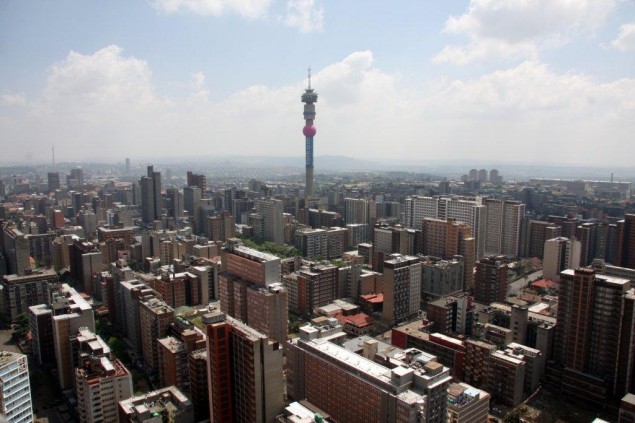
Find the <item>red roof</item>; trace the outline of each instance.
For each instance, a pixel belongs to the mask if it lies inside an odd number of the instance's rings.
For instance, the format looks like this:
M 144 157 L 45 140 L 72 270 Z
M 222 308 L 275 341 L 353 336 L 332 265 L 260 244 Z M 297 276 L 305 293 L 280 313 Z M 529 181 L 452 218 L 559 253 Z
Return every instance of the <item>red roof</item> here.
M 383 303 L 384 299 L 383 297 L 383 293 L 379 293 L 381 294 L 373 294 L 361 295 L 361 299 L 368 302 L 373 303 Z
M 547 279 L 542 279 L 533 283 L 532 282 L 532 287 L 544 289 L 553 288 L 555 288 L 559 287 L 557 283 Z
M 373 323 L 374 321 L 373 317 L 369 316 L 364 313 L 360 313 L 353 315 L 345 316 L 340 313 L 334 316 L 342 325 L 348 323 L 354 326 L 359 327 L 364 327 L 369 325 Z

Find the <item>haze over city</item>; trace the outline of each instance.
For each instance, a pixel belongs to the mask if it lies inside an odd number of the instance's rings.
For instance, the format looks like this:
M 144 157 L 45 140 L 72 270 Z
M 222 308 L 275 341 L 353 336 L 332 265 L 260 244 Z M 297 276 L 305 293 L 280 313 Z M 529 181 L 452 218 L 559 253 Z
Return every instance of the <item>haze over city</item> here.
M 316 123 L 316 172 L 322 155 L 342 155 L 361 159 L 417 162 L 465 160 L 575 166 L 631 166 L 635 145 L 632 141 L 635 125 L 635 4 L 631 1 L 593 0 L 417 2 L 347 2 L 308 0 L 272 1 L 160 0 L 143 2 L 113 1 L 108 2 L 36 1 L 2 2 L 0 17 L 0 162 L 33 164 L 50 162 L 53 144 L 59 161 L 121 161 L 125 157 L 143 158 L 244 155 L 298 157 L 298 166 L 304 153 L 299 95 L 307 85 L 307 67 L 312 67 L 312 84 L 320 95 Z

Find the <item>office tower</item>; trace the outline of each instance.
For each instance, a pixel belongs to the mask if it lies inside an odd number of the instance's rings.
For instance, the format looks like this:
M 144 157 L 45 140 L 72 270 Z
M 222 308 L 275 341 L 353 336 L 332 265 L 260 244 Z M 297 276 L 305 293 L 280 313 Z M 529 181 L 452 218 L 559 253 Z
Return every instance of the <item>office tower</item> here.
M 545 241 L 562 236 L 561 235 L 561 228 L 550 222 L 526 219 L 523 224 L 521 234 L 521 240 L 522 238 L 520 256 L 523 257 L 543 257 L 544 251 Z
M 29 257 L 30 257 L 28 242 L 24 234 L 11 224 L 5 224 L 3 228 L 3 238 L 4 254 L 7 260 L 7 268 L 8 274 L 14 274 L 20 276 L 24 276 L 30 267 Z
M 487 182 L 488 178 L 488 173 L 486 169 L 480 169 L 478 172 L 478 181 L 482 183 L 483 183 Z
M 3 313 L 10 322 L 16 322 L 22 313 L 27 313 L 30 306 L 47 303 L 48 301 L 51 284 L 56 283 L 58 279 L 56 272 L 50 269 L 44 269 L 20 276 L 14 274 L 8 275 L 4 275 L 2 281 L 3 309 Z
M 384 262 L 384 298 L 383 319 L 388 322 L 393 322 L 398 323 L 408 319 L 417 315 L 420 310 L 421 288 L 421 264 L 418 258 L 411 256 L 402 256 L 398 254 L 393 254 L 390 259 Z
M 84 230 L 87 239 L 91 241 L 95 239 L 96 235 L 97 225 L 97 215 L 91 210 L 80 210 L 77 216 L 77 222 Z
M 200 210 L 202 194 L 201 189 L 197 186 L 188 186 L 183 189 L 184 209 L 188 214 L 190 221 L 194 222 L 194 233 L 201 233 L 202 229 Z
M 228 422 L 265 423 L 274 421 L 276 416 L 281 413 L 284 407 L 283 390 L 283 353 L 281 344 L 268 340 L 267 336 L 232 318 L 220 316 L 206 326 L 208 362 L 208 382 L 210 421 L 214 423 Z
M 445 220 L 428 218 L 424 218 L 422 222 L 422 253 L 425 255 L 435 256 L 446 259 L 450 259 L 456 256 L 463 256 L 463 289 L 469 291 L 473 290 L 474 276 L 474 264 L 476 260 L 476 242 L 470 225 L 449 218 Z
M 346 224 L 370 224 L 372 219 L 375 217 L 375 206 L 372 200 L 349 198 L 344 198 L 344 219 Z
M 290 340 L 287 345 L 287 395 L 293 399 L 304 399 L 331 416 L 335 421 L 350 422 L 409 422 L 413 421 L 446 422 L 447 398 L 447 389 L 451 380 L 448 368 L 440 364 L 434 356 L 412 348 L 395 354 L 393 362 L 397 365 L 392 369 L 374 361 L 378 346 L 376 342 L 371 341 L 364 346 L 364 355 L 359 355 L 332 342 L 339 334 L 304 325 L 300 330 L 300 337 Z
M 47 175 L 48 189 L 49 193 L 54 192 L 59 189 L 61 188 L 60 181 L 60 177 L 58 172 L 49 172 Z
M 559 378 L 563 393 L 599 404 L 604 404 L 607 400 L 620 398 L 628 392 L 632 392 L 634 385 L 632 366 L 635 355 L 635 315 L 634 311 L 635 293 L 630 280 L 598 274 L 592 269 L 569 269 L 561 272 L 554 357 L 561 366 Z
M 327 232 L 323 229 L 303 229 L 295 232 L 294 237 L 294 245 L 300 252 L 302 256 L 310 260 L 324 260 L 328 258 L 328 245 Z
M 187 171 L 187 187 L 195 186 L 199 187 L 203 196 L 207 189 L 206 176 L 202 174 L 195 174 L 191 171 Z
M 169 386 L 134 397 L 123 400 L 119 402 L 118 409 L 119 417 L 118 422 L 123 423 L 166 422 L 195 423 L 193 403 L 179 389 L 173 386 Z
M 236 229 L 235 231 L 236 219 L 230 212 L 223 211 L 220 215 L 208 217 L 209 226 L 210 226 L 209 240 L 217 242 L 225 242 L 227 239 L 235 237 Z
M 263 218 L 262 231 L 262 239 L 280 244 L 284 244 L 284 219 L 283 214 L 284 210 L 282 201 L 275 199 L 258 199 L 255 203 L 257 213 Z
M 478 170 L 476 169 L 470 169 L 468 175 L 468 180 L 470 181 L 474 181 L 478 180 Z
M 560 280 L 560 274 L 563 270 L 570 269 L 577 269 L 580 265 L 581 244 L 575 238 L 571 239 L 563 237 L 558 237 L 545 241 L 544 245 L 543 268 L 543 275 L 545 279 L 551 280 L 557 282 Z
M 184 195 L 179 189 L 175 188 L 168 188 L 166 191 L 166 203 L 167 215 L 173 219 L 177 219 L 183 216 L 184 206 Z
M 625 214 L 624 219 L 619 221 L 617 226 L 618 234 L 618 247 L 617 262 L 616 264 L 622 267 L 633 268 L 635 269 L 635 214 Z
M 525 205 L 517 201 L 502 200 L 494 199 L 487 199 L 483 201 L 486 208 L 486 227 L 485 252 L 489 254 L 502 254 L 517 258 L 520 252 L 520 236 L 522 223 L 525 213 Z
M 306 177 L 305 198 L 310 198 L 314 196 L 313 183 L 313 173 L 314 169 L 313 156 L 313 139 L 316 133 L 316 129 L 313 123 L 316 115 L 314 103 L 318 101 L 318 95 L 311 87 L 311 75 L 309 69 L 308 80 L 308 86 L 301 97 L 301 101 L 305 103 L 303 117 L 304 115 L 305 125 L 303 129 L 303 135 L 305 136 L 306 158 Z
M 125 160 L 125 174 L 128 175 L 130 174 L 130 160 L 131 159 L 127 158 Z
M 451 383 L 448 389 L 448 422 L 457 423 L 487 423 L 489 410 L 490 394 L 484 391 L 471 386 L 465 383 Z
M 33 421 L 33 413 L 27 356 L 22 354 L 5 351 L 0 351 L 0 412 L 8 422 L 15 423 L 29 423 Z
M 143 356 L 146 366 L 154 373 L 158 372 L 159 364 L 158 345 L 157 340 L 166 336 L 169 323 L 174 319 L 174 309 L 158 298 L 153 298 L 146 301 L 140 301 L 140 310 L 139 317 L 141 340 L 141 344 Z
M 139 182 L 140 188 L 142 216 L 143 222 L 148 223 L 152 222 L 160 218 L 162 214 L 161 179 L 161 172 L 154 172 L 153 166 L 147 166 L 147 176 L 142 176 Z
M 462 257 L 457 257 L 447 260 L 432 258 L 428 258 L 421 261 L 422 269 L 422 296 L 429 299 L 444 297 L 451 294 L 457 294 L 464 291 L 464 275 L 465 265 Z
M 71 170 L 71 174 L 66 176 L 67 181 L 67 185 L 68 189 L 77 189 L 83 187 L 84 183 L 83 168 L 75 168 Z
M 508 259 L 504 256 L 490 256 L 476 262 L 476 267 L 474 287 L 474 298 L 476 302 L 487 305 L 493 302 L 504 302 L 506 298 L 508 285 L 507 281 Z
M 77 396 L 77 410 L 81 422 L 92 423 L 118 421 L 118 412 L 117 408 L 119 401 L 127 399 L 133 395 L 133 386 L 132 375 L 120 360 L 112 358 L 107 344 L 97 335 L 82 327 L 74 339 L 75 358 L 77 366 L 75 370 L 75 389 Z

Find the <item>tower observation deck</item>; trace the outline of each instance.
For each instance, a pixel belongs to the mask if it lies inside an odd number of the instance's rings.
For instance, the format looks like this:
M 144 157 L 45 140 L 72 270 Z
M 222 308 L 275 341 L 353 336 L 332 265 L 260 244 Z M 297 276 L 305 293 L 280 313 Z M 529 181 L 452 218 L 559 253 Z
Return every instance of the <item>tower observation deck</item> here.
M 318 96 L 316 92 L 311 87 L 311 74 L 309 68 L 308 77 L 308 85 L 300 100 L 305 103 L 303 116 L 305 120 L 305 125 L 303 129 L 303 135 L 305 136 L 306 150 L 306 177 L 305 198 L 313 197 L 314 193 L 313 188 L 313 171 L 314 167 L 313 160 L 313 140 L 316 133 L 316 129 L 313 123 L 316 115 L 314 102 L 317 102 Z

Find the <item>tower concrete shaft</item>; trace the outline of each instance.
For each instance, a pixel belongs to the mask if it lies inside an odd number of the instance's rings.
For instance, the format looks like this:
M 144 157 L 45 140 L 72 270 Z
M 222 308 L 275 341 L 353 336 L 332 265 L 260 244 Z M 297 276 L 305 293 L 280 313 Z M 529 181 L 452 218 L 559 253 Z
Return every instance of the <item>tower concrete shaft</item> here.
M 301 101 L 305 103 L 304 108 L 304 113 L 305 125 L 303 129 L 303 133 L 305 137 L 306 149 L 306 177 L 305 198 L 310 198 L 314 196 L 313 183 L 313 172 L 314 168 L 313 161 L 313 142 L 316 132 L 316 128 L 312 125 L 316 115 L 314 102 L 317 102 L 318 96 L 311 87 L 311 74 L 309 68 L 308 81 L 308 86 L 301 97 Z

